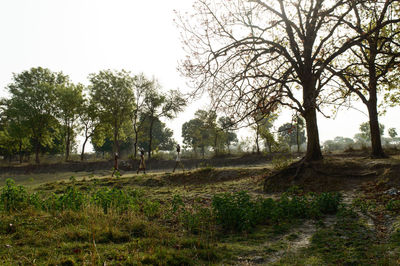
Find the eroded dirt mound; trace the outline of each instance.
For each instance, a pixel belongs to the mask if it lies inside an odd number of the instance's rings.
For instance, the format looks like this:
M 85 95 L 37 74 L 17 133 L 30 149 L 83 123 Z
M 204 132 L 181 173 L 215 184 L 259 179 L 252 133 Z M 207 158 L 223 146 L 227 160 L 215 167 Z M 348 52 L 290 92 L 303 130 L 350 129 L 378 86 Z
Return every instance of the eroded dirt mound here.
M 271 171 L 268 169 L 223 169 L 206 168 L 193 171 L 183 173 L 169 174 L 164 175 L 162 178 L 163 179 L 170 183 L 186 185 L 187 184 L 202 184 L 222 182 L 240 179 L 252 176 L 261 175 Z
M 300 187 L 307 191 L 329 191 L 350 190 L 359 185 L 360 183 L 373 180 L 379 177 L 388 177 L 390 181 L 395 185 L 400 183 L 400 161 L 393 159 L 372 159 L 360 158 L 326 157 L 324 160 L 310 163 L 295 163 L 281 171 L 265 175 L 264 191 L 269 192 L 281 192 L 286 190 L 290 187 L 295 185 Z

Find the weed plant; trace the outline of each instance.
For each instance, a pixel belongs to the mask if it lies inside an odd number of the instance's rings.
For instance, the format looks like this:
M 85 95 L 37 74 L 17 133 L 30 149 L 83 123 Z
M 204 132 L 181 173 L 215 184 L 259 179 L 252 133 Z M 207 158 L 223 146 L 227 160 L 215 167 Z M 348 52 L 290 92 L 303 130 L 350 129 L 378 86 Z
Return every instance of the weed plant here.
M 314 193 L 301 196 L 284 194 L 279 200 L 274 200 L 269 198 L 265 199 L 260 198 L 253 200 L 246 191 L 236 193 L 228 193 L 218 194 L 213 197 L 212 203 L 212 207 L 216 220 L 222 227 L 225 231 L 249 231 L 259 224 L 278 224 L 292 220 L 310 218 L 317 219 L 327 214 L 333 214 L 337 212 L 342 196 L 338 193 L 326 193 L 316 194 Z

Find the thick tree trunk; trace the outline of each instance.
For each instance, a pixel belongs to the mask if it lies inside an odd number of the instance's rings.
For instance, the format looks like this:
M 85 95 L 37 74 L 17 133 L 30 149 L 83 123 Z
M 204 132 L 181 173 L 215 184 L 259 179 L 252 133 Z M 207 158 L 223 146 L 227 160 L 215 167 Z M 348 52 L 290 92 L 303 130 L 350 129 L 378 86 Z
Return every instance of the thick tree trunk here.
M 138 147 L 137 148 L 138 141 L 138 137 L 137 120 L 137 114 L 135 113 L 133 125 L 135 135 L 134 146 L 134 158 L 136 159 Z
M 299 133 L 299 128 L 298 119 L 299 119 L 297 116 L 296 127 L 296 134 L 297 150 L 298 154 L 300 152 L 300 148 Z
M 113 150 L 114 154 L 117 153 L 119 154 L 120 150 L 119 152 L 119 145 L 118 134 L 119 128 L 117 122 L 115 122 L 114 129 L 114 145 Z
M 85 160 L 84 159 L 85 146 L 87 142 L 89 137 L 86 137 L 84 142 L 82 146 L 81 157 L 81 161 Z
M 65 160 L 68 161 L 70 153 L 70 128 L 68 125 L 67 129 L 66 144 L 66 156 Z
M 377 71 L 375 63 L 377 55 L 377 42 L 375 42 L 370 39 L 371 52 L 369 60 L 369 69 L 368 67 L 369 75 L 369 99 L 367 105 L 369 116 L 370 131 L 371 141 L 371 146 L 372 150 L 371 157 L 376 158 L 383 158 L 388 157 L 384 153 L 382 148 L 380 132 L 378 119 L 377 104 L 377 87 L 378 83 L 377 76 Z
M 259 141 L 259 125 L 257 122 L 256 131 L 256 142 L 257 154 L 260 154 Z
M 315 161 L 322 160 L 323 158 L 320 145 L 318 128 L 317 121 L 316 108 L 312 105 L 306 109 L 304 113 L 304 117 L 306 121 L 307 143 L 307 149 L 306 154 L 304 158 L 304 160 L 308 162 L 311 161 Z
M 372 96 L 368 104 L 369 121 L 370 127 L 371 143 L 372 151 L 371 156 L 374 158 L 385 158 L 387 157 L 384 152 L 382 146 L 381 141 L 380 130 L 379 126 L 377 109 L 376 98 L 375 100 Z
M 20 164 L 21 164 L 23 160 L 22 147 L 22 141 L 20 141 L 19 144 L 19 160 Z
M 35 160 L 36 164 L 40 164 L 40 160 L 39 156 L 40 150 L 40 144 L 38 139 L 36 139 L 35 142 Z
M 137 146 L 138 140 L 138 134 L 139 133 L 135 132 L 135 136 L 134 149 L 134 156 L 135 160 L 137 156 L 137 152 L 138 148 Z

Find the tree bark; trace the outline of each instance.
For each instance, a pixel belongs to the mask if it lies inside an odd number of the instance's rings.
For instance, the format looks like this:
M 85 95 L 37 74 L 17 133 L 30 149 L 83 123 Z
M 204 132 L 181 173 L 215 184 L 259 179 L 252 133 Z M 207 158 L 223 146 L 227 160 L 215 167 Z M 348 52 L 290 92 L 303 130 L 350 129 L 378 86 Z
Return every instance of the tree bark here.
M 118 123 L 119 122 L 115 121 L 114 128 L 114 144 L 113 151 L 114 149 L 114 154 L 117 153 L 119 154 L 119 143 L 118 136 L 119 128 Z
M 136 160 L 137 154 L 138 146 L 137 148 L 138 141 L 138 137 L 137 120 L 137 115 L 135 112 L 134 118 L 133 127 L 135 135 L 134 148 L 134 157 Z
M 71 127 L 67 126 L 67 130 L 66 143 L 66 156 L 65 160 L 68 161 L 70 152 L 70 128 Z
M 217 145 L 218 139 L 218 133 L 216 129 L 215 130 L 215 135 L 214 142 L 215 156 L 217 156 L 219 152 L 218 151 Z
M 369 89 L 369 99 L 367 103 L 368 112 L 369 116 L 370 132 L 371 140 L 371 146 L 372 150 L 371 157 L 376 158 L 385 158 L 387 157 L 384 153 L 382 146 L 378 119 L 377 104 L 377 87 L 378 83 L 377 76 L 377 71 L 375 63 L 377 55 L 377 41 L 370 40 L 370 56 L 368 65 L 369 83 L 368 85 Z
M 297 116 L 296 127 L 296 135 L 297 149 L 298 154 L 300 151 L 299 131 L 299 126 L 298 122 L 299 118 Z
M 20 139 L 19 146 L 19 160 L 20 164 L 21 164 L 23 160 L 22 147 L 22 142 Z
M 85 160 L 84 159 L 85 146 L 89 137 L 86 137 L 84 142 L 82 146 L 81 157 L 81 161 Z
M 381 141 L 380 130 L 379 126 L 377 110 L 376 97 L 371 97 L 371 98 L 368 104 L 369 122 L 370 128 L 371 142 L 371 146 L 372 150 L 371 157 L 376 158 L 385 158 L 387 157 L 384 152 L 382 146 Z
M 312 105 L 305 109 L 304 116 L 304 117 L 306 121 L 307 141 L 307 150 L 304 159 L 306 162 L 322 160 L 323 158 L 320 145 L 318 128 L 317 121 L 316 108 Z
M 259 125 L 257 122 L 256 126 L 257 124 L 256 129 L 256 142 L 257 154 L 260 154 L 259 141 Z
M 35 142 L 35 160 L 36 164 L 40 164 L 40 160 L 39 156 L 40 150 L 40 144 L 38 139 L 36 139 Z

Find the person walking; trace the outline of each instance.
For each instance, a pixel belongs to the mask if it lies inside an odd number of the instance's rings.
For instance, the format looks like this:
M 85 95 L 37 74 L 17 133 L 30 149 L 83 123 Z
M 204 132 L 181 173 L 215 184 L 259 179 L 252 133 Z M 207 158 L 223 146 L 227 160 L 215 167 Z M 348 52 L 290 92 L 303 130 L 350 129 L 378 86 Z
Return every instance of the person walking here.
M 180 146 L 178 143 L 176 149 L 177 152 L 176 163 L 172 172 L 176 172 L 175 171 L 178 165 L 182 168 L 182 169 L 184 173 L 184 166 L 182 162 L 181 163 L 180 152 Z
M 137 171 L 137 174 L 139 174 L 139 171 L 142 170 L 143 170 L 144 174 L 146 174 L 145 158 L 145 152 L 142 148 L 140 151 L 140 158 L 139 167 Z

